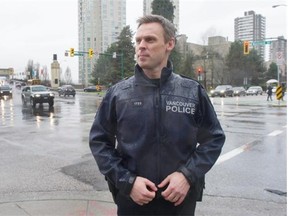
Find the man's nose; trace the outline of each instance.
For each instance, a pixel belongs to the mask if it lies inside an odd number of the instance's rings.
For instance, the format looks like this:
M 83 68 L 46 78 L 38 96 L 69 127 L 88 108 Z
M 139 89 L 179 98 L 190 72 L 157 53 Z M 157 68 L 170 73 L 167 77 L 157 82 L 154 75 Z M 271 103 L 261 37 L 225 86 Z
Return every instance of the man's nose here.
M 145 40 L 141 40 L 138 45 L 138 47 L 145 47 L 146 45 Z

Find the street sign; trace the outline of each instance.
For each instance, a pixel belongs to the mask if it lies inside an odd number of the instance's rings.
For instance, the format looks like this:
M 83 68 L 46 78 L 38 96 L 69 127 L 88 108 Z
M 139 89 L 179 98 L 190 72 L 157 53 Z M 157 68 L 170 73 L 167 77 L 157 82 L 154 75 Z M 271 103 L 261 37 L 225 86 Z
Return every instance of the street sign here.
M 74 56 L 84 56 L 84 54 L 82 53 L 74 53 Z
M 277 65 L 282 65 L 283 63 L 283 59 L 284 61 L 283 57 L 283 53 L 280 51 L 276 53 L 276 57 Z
M 271 41 L 267 41 L 263 40 L 265 41 L 253 41 L 251 42 L 252 46 L 268 45 L 269 45 L 273 42 Z
M 282 86 L 278 86 L 276 90 L 276 96 L 277 100 L 278 100 L 282 99 L 283 95 L 282 94 Z

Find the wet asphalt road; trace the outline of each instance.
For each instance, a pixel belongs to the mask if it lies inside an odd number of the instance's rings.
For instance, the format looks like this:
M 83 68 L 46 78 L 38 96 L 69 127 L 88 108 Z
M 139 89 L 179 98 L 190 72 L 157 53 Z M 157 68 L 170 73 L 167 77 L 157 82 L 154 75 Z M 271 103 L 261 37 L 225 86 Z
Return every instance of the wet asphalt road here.
M 38 106 L 34 109 L 29 106 L 23 107 L 21 103 L 20 90 L 14 89 L 13 99 L 1 100 L 0 105 L 0 174 L 0 203 L 19 198 L 32 199 L 36 192 L 51 193 L 55 192 L 72 193 L 100 190 L 107 190 L 106 183 L 97 168 L 94 160 L 91 155 L 88 143 L 88 135 L 96 111 L 101 99 L 96 93 L 85 93 L 77 92 L 76 97 L 55 97 L 54 109 L 49 109 L 48 105 Z M 241 211 L 242 207 L 250 215 L 271 215 L 286 215 L 287 167 L 287 107 L 270 106 L 278 104 L 274 101 L 266 102 L 266 96 L 247 96 L 239 98 L 211 98 L 217 114 L 225 131 L 227 138 L 222 154 L 217 163 L 207 175 L 206 182 L 206 188 L 204 192 L 204 202 L 199 204 L 199 209 L 207 207 L 206 196 L 210 206 L 221 209 L 218 215 L 230 215 L 229 210 Z M 225 206 L 217 206 L 217 203 L 213 203 L 213 197 L 234 200 Z M 243 200 L 249 200 L 251 205 L 247 206 L 247 202 L 241 206 Z M 200 209 L 198 215 L 202 215 Z

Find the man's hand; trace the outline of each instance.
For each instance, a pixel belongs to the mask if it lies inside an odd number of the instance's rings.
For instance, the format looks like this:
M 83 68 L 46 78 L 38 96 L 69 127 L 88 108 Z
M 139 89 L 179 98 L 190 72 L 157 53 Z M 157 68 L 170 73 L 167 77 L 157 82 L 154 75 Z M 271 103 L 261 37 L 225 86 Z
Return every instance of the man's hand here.
M 190 185 L 185 176 L 180 172 L 174 172 L 165 178 L 158 186 L 159 188 L 163 188 L 164 186 L 168 184 L 168 186 L 161 194 L 165 200 L 169 201 L 174 203 L 175 206 L 177 206 L 181 204 L 184 200 L 190 188 Z
M 132 188 L 130 195 L 133 201 L 140 205 L 143 205 L 148 203 L 153 200 L 156 195 L 157 188 L 154 183 L 149 180 L 145 178 L 137 176 Z

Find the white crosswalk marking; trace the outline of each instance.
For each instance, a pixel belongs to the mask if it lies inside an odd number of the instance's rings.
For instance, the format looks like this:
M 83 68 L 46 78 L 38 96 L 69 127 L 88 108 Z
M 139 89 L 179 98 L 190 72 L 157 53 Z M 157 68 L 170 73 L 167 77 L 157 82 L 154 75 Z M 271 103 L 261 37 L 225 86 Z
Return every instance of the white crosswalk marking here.
M 254 145 L 254 141 L 243 145 L 228 152 L 224 154 L 219 157 L 215 164 L 216 165 L 220 164 L 238 155 L 242 153 L 253 146 Z M 276 136 L 284 132 L 281 130 L 276 130 L 266 135 L 269 136 Z
M 268 134 L 268 136 L 276 136 L 282 133 L 284 131 L 278 130 L 276 130 Z

